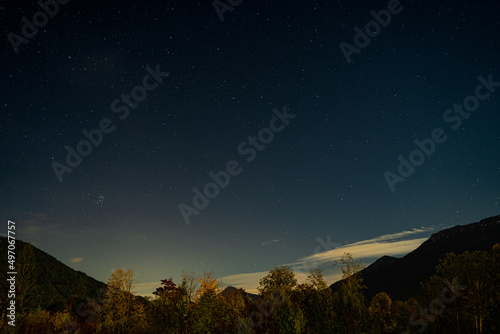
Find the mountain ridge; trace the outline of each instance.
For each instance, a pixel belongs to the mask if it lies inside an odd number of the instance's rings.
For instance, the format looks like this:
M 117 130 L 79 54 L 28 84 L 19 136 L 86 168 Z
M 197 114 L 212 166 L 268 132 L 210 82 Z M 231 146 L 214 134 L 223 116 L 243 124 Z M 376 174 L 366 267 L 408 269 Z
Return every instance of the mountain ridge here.
M 439 260 L 445 257 L 446 253 L 452 252 L 458 255 L 466 251 L 483 250 L 489 251 L 495 244 L 500 242 L 500 214 L 470 224 L 454 226 L 440 231 L 433 234 L 415 250 L 400 258 L 395 258 L 387 256 L 380 258 L 360 272 L 364 284 L 367 288 L 364 292 L 366 297 L 370 299 L 379 292 L 386 292 L 394 299 L 404 300 L 417 293 L 421 282 L 426 280 L 435 273 L 435 267 L 439 264 Z M 329 286 L 334 290 L 338 287 L 341 281 Z
M 76 270 L 66 265 L 53 256 L 38 248 L 33 245 L 34 259 L 34 278 L 35 286 L 33 292 L 34 304 L 48 310 L 57 311 L 61 311 L 68 307 L 74 307 L 88 298 L 94 298 L 99 292 L 108 286 L 104 283 L 99 281 L 81 271 Z M 3 261 L 0 265 L 0 290 L 4 292 L 7 286 L 6 282 L 7 274 L 7 262 Z M 20 264 L 18 261 L 27 243 L 19 239 L 16 239 L 16 268 Z M 8 243 L 6 237 L 0 236 L 0 258 L 7 259 L 7 249 Z

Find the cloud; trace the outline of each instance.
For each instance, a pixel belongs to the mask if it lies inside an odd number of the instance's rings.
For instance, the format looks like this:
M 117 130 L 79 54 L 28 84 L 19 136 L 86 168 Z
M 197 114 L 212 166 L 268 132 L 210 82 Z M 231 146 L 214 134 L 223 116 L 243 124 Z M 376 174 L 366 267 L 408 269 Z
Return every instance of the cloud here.
M 277 239 L 270 239 L 270 240 L 262 242 L 261 245 L 264 245 L 262 246 L 274 243 L 278 243 L 280 241 Z
M 349 244 L 343 246 L 339 248 L 311 255 L 300 259 L 293 264 L 302 264 L 305 262 L 314 262 L 318 264 L 322 264 L 326 262 L 332 262 L 340 259 L 341 256 L 345 253 L 351 253 L 355 259 L 372 258 L 377 258 L 386 255 L 391 256 L 404 255 L 414 250 L 429 238 L 417 238 L 419 239 L 404 240 L 400 241 L 386 242 L 375 241 L 377 239 L 372 239 L 373 241 L 369 242 L 364 242 Z
M 46 235 L 49 234 L 53 235 L 57 235 L 60 227 L 60 224 L 51 223 L 51 219 L 49 215 L 44 213 L 38 212 L 21 212 L 16 215 L 20 216 L 14 220 L 16 224 L 16 230 L 18 230 L 18 238 L 26 242 L 31 241 L 33 245 L 37 245 L 37 239 L 40 239 L 42 235 Z
M 161 281 L 153 281 L 155 282 L 151 282 L 137 283 L 135 287 L 136 294 L 145 297 L 154 297 L 156 296 L 152 294 L 152 292 L 157 290 L 155 289 L 161 286 Z
M 218 278 L 223 282 L 224 286 L 232 286 L 238 288 L 243 288 L 248 292 L 257 294 L 258 290 L 256 289 L 259 284 L 260 280 L 268 274 L 268 271 L 263 271 L 261 272 L 247 273 L 230 275 Z
M 44 221 L 49 219 L 49 216 L 47 214 L 38 212 L 34 212 L 36 213 L 31 213 L 31 214 L 33 217 L 39 219 L 37 220 L 41 220 Z
M 84 259 L 84 257 L 78 257 L 70 259 L 70 262 L 75 263 L 79 263 L 83 261 Z
M 27 236 L 29 240 L 36 239 L 38 239 L 40 236 L 40 227 L 36 225 L 36 222 L 34 221 L 28 220 L 30 221 L 24 221 L 25 225 L 26 226 L 22 229 L 22 233 L 26 236 Z
M 436 227 L 421 227 L 423 228 L 383 235 L 374 238 L 360 241 L 344 245 L 341 247 L 317 253 L 303 257 L 292 263 L 284 265 L 288 265 L 295 272 L 298 283 L 304 283 L 308 275 L 309 268 L 314 268 L 340 259 L 344 253 L 351 253 L 356 260 L 376 259 L 385 255 L 392 256 L 403 256 L 419 247 L 429 237 L 400 240 L 409 237 L 414 237 L 418 234 L 424 233 L 428 235 Z M 242 288 L 251 293 L 258 293 L 257 288 L 261 279 L 269 273 L 268 271 L 238 274 L 225 276 L 220 278 L 226 286 L 233 286 L 237 288 Z M 337 270 L 327 270 L 324 274 L 325 281 L 329 284 L 333 283 L 341 279 L 341 273 Z M 363 261 L 369 264 L 374 261 Z
M 421 227 L 420 229 L 414 228 L 414 229 L 410 231 L 406 231 L 390 234 L 383 235 L 375 238 L 362 241 L 351 244 L 353 245 L 357 245 L 375 242 L 382 241 L 387 241 L 399 239 L 410 236 L 410 235 L 415 234 L 422 233 L 431 232 L 435 230 L 435 227 Z

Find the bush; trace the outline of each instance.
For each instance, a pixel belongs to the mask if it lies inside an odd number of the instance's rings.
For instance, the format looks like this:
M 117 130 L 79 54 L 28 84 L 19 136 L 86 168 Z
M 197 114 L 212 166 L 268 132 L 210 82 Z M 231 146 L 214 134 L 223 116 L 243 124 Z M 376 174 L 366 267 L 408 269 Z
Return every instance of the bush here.
M 47 334 L 53 331 L 52 321 L 51 320 L 51 316 L 49 312 L 38 307 L 35 311 L 31 311 L 27 316 L 24 323 L 25 329 L 25 333 L 42 334 L 47 333 Z

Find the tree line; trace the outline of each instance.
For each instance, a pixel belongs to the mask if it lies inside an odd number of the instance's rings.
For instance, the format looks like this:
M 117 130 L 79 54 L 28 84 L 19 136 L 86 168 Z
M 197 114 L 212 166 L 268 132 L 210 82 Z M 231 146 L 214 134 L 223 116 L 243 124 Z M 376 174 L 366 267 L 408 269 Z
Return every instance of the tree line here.
M 170 278 L 162 280 L 150 299 L 134 295 L 135 280 L 133 270 L 116 269 L 111 275 L 104 290 L 96 297 L 57 311 L 46 310 L 34 303 L 32 270 L 34 264 L 32 245 L 25 247 L 20 258 L 20 292 L 16 296 L 19 307 L 15 328 L 7 324 L 3 296 L 0 329 L 5 333 L 168 333 L 184 334 L 199 333 L 218 333 L 222 334 L 245 333 L 327 334 L 336 333 L 497 333 L 500 329 L 500 244 L 496 244 L 490 251 L 468 251 L 459 255 L 449 252 L 439 263 L 433 276 L 421 284 L 420 293 L 404 301 L 394 300 L 385 292 L 380 292 L 370 300 L 366 299 L 363 292 L 365 288 L 360 272 L 364 267 L 348 253 L 332 264 L 342 271 L 342 281 L 334 291 L 325 282 L 321 269 L 310 269 L 306 282 L 299 285 L 292 269 L 286 266 L 275 267 L 259 281 L 258 298 L 251 298 L 242 288 L 222 292 L 222 283 L 216 279 L 213 273 L 207 272 L 200 277 L 191 272 L 183 272 L 181 281 L 176 283 Z

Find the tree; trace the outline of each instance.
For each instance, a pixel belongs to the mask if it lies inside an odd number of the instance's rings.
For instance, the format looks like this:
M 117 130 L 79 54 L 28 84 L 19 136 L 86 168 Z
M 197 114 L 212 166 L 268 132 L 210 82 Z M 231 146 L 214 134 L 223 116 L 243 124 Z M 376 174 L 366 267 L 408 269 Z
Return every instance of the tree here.
M 273 312 L 271 316 L 271 320 L 277 325 L 278 333 L 297 334 L 303 333 L 305 331 L 306 323 L 306 319 L 303 312 L 299 306 L 299 305 L 293 303 L 292 299 L 290 295 L 284 295 L 278 304 L 274 308 Z
M 394 318 L 393 309 L 393 305 L 392 300 L 388 294 L 384 292 L 380 292 L 372 298 L 372 300 L 369 309 L 371 317 L 373 320 L 373 333 L 393 333 L 396 323 Z
M 193 333 L 205 334 L 226 333 L 230 331 L 234 328 L 234 320 L 231 314 L 230 305 L 224 297 L 220 295 L 216 295 L 213 290 L 208 290 L 204 293 L 200 294 L 200 297 L 196 304 L 194 311 L 192 330 Z
M 200 286 L 199 287 L 197 291 L 197 295 L 201 298 L 204 294 L 215 294 L 221 291 L 220 290 L 221 283 L 217 281 L 212 272 L 205 272 L 202 278 L 199 279 Z
M 305 328 L 306 321 L 303 313 L 299 306 L 292 303 L 292 291 L 297 287 L 297 280 L 294 273 L 288 266 L 275 267 L 264 278 L 260 280 L 258 290 L 263 297 L 258 306 L 259 310 L 256 317 L 261 317 L 261 320 L 264 332 L 277 333 L 301 333 Z
M 489 320 L 491 322 L 489 325 L 491 332 L 500 330 L 500 290 L 498 287 L 500 287 L 500 243 L 498 243 L 493 246 L 491 251 L 492 261 L 492 269 L 494 273 L 494 277 L 491 283 L 494 287 L 497 287 L 492 295 L 490 296 L 491 310 Z
M 418 302 L 415 298 L 412 297 L 405 301 L 401 301 L 397 300 L 393 303 L 394 307 L 393 306 L 394 317 L 396 320 L 396 326 L 398 330 L 398 333 L 403 330 L 408 333 L 413 332 L 415 324 L 414 321 L 412 324 L 412 315 L 416 314 L 420 310 L 420 306 Z M 418 329 L 423 331 L 422 326 Z
M 290 293 L 297 284 L 297 280 L 293 271 L 289 267 L 285 266 L 277 267 L 276 265 L 269 273 L 269 274 L 260 280 L 259 287 L 257 288 L 260 294 L 263 295 L 274 292 L 278 290 L 285 293 Z
M 121 318 L 128 317 L 132 310 L 132 302 L 136 299 L 133 293 L 133 289 L 135 286 L 135 281 L 133 272 L 130 268 L 126 273 L 123 269 L 116 269 L 111 275 L 108 281 L 108 291 L 104 294 L 105 302 L 108 306 L 108 310 L 112 312 L 113 316 L 117 318 Z
M 205 272 L 202 278 L 198 279 L 200 284 L 197 293 L 198 298 L 194 307 L 192 329 L 193 333 L 226 333 L 235 327 L 235 318 L 232 313 L 231 306 L 227 299 L 223 295 L 219 294 L 222 283 L 217 281 L 212 272 Z
M 111 275 L 108 281 L 108 286 L 107 290 L 104 294 L 104 305 L 101 311 L 101 325 L 100 329 L 105 332 L 115 332 L 130 331 L 135 328 L 145 325 L 145 314 L 142 304 L 135 302 L 136 298 L 133 292 L 136 284 L 134 276 L 133 270 L 116 269 Z
M 23 326 L 23 330 L 18 333 L 38 333 L 42 334 L 49 333 L 53 332 L 53 325 L 52 327 L 50 312 L 43 310 L 39 306 L 37 309 L 30 311 L 25 320 Z
M 327 334 L 336 332 L 335 327 L 335 315 L 331 289 L 327 287 L 327 285 L 323 278 L 322 270 L 317 269 L 311 269 L 308 276 L 305 284 L 300 284 L 292 293 L 292 300 L 296 306 L 301 310 L 304 316 L 306 332 L 312 334 Z
M 362 279 L 359 274 L 361 270 L 366 267 L 358 261 L 354 261 L 352 254 L 348 253 L 344 253 L 340 260 L 334 262 L 332 266 L 340 266 L 342 274 L 342 279 L 346 286 L 349 291 L 357 291 L 365 288 L 362 284 Z
M 250 309 L 252 305 L 252 301 L 248 295 L 245 290 L 240 288 L 231 292 L 229 295 L 225 296 L 230 309 L 231 313 L 234 318 L 245 318 L 249 313 Z
M 199 281 L 194 273 L 195 272 L 183 270 L 181 277 L 182 277 L 182 281 L 181 285 L 185 288 L 186 293 L 190 302 L 194 302 L 197 300 L 198 296 Z
M 177 307 L 177 304 L 175 304 L 169 299 L 160 297 L 155 299 L 148 305 L 147 310 L 148 317 L 148 321 L 154 333 L 164 333 L 168 334 L 181 333 L 185 332 L 182 330 L 183 326 L 182 317 Z
M 317 290 L 323 290 L 327 289 L 327 286 L 325 281 L 324 280 L 322 270 L 318 268 L 314 268 L 316 269 L 311 269 L 309 275 L 307 276 L 307 280 L 312 288 L 316 289 Z
M 55 334 L 56 333 L 64 333 L 66 329 L 67 331 L 74 324 L 76 328 L 76 324 L 73 322 L 72 315 L 67 311 L 69 310 L 64 310 L 63 312 L 59 312 L 59 311 L 52 315 L 52 318 L 51 318 Z
M 151 302 L 148 307 L 148 313 L 150 317 L 150 323 L 155 332 L 162 333 L 186 333 L 189 331 L 191 314 L 191 304 L 189 295 L 184 278 L 181 286 L 177 286 L 171 278 L 161 281 L 162 287 L 157 288 L 153 294 L 159 297 Z
M 365 287 L 360 272 L 364 267 L 361 263 L 355 261 L 350 253 L 344 253 L 344 254 L 339 261 L 334 262 L 334 267 L 339 265 L 342 273 L 342 280 L 339 287 L 335 293 L 334 297 L 337 307 L 336 312 L 342 321 L 347 333 L 354 333 L 361 332 L 366 318 L 366 308 L 362 291 Z
M 498 280 L 498 269 L 495 265 L 496 262 L 494 254 L 495 248 L 490 252 L 477 250 L 472 252 L 467 251 L 459 255 L 452 253 L 446 254 L 445 258 L 441 260 L 436 268 L 436 274 L 426 283 L 427 291 L 431 291 L 434 286 L 434 293 L 437 293 L 435 286 L 440 283 L 445 285 L 447 295 L 443 297 L 449 301 L 447 307 L 452 307 L 456 324 L 455 328 L 457 332 L 467 332 L 473 330 L 477 333 L 484 333 L 485 319 L 489 318 L 491 310 L 494 309 L 494 300 L 493 296 L 498 293 L 495 284 Z M 463 327 L 460 320 L 464 318 L 469 321 Z M 439 295 L 433 298 L 439 298 Z
M 318 268 L 310 270 L 305 284 L 300 284 L 292 293 L 294 303 L 298 305 L 303 312 L 306 322 L 306 327 L 307 333 L 316 334 L 327 334 L 335 332 L 335 315 L 331 289 L 329 288 L 324 280 L 322 271 Z
M 457 333 L 461 333 L 461 321 L 463 323 L 464 299 L 458 297 L 462 296 L 465 286 L 461 284 L 458 276 L 448 279 L 448 276 L 445 278 L 439 275 L 432 275 L 427 282 L 421 284 L 421 297 L 422 303 L 425 307 L 420 308 L 411 317 L 413 324 L 419 323 L 422 328 L 428 328 L 432 330 L 433 326 L 438 333 L 442 327 L 447 328 L 454 328 Z M 449 259 L 455 258 L 455 254 L 450 253 L 445 256 Z M 453 313 L 453 319 L 451 316 Z
M 186 293 L 182 288 L 177 286 L 173 281 L 172 278 L 167 279 L 161 280 L 161 284 L 162 286 L 157 288 L 153 293 L 155 295 L 161 298 L 164 298 L 169 300 L 176 304 L 182 296 L 186 294 Z

